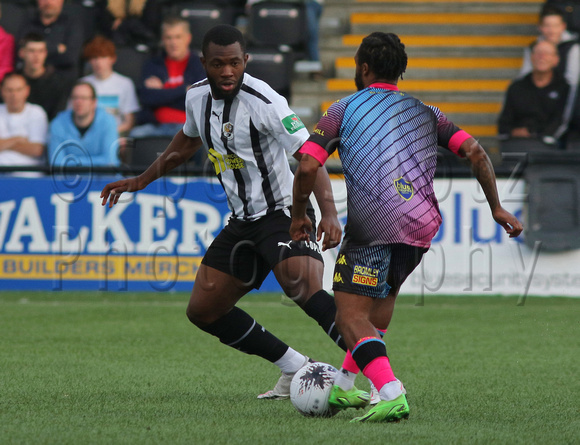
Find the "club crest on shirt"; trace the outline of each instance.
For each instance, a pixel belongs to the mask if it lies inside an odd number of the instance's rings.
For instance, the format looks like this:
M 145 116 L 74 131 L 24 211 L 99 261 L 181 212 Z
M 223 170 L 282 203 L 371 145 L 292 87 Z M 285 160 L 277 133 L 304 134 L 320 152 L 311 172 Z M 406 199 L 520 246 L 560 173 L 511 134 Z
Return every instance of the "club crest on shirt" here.
M 232 140 L 233 138 L 233 133 L 234 127 L 232 123 L 230 122 L 225 122 L 222 127 L 222 131 L 223 137 L 224 137 L 228 140 Z
M 401 177 L 394 181 L 394 186 L 398 193 L 404 200 L 409 201 L 414 195 L 414 189 L 412 183 L 407 181 Z

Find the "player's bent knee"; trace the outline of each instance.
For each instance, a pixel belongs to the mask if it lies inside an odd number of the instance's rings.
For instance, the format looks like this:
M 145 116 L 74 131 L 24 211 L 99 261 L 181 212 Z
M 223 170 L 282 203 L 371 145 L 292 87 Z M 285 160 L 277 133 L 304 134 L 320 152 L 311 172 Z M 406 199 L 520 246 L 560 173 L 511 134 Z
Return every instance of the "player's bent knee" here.
M 223 314 L 216 314 L 215 312 L 205 309 L 205 310 L 195 305 L 190 302 L 186 310 L 187 317 L 191 323 L 200 328 L 202 328 L 210 324 L 219 318 Z

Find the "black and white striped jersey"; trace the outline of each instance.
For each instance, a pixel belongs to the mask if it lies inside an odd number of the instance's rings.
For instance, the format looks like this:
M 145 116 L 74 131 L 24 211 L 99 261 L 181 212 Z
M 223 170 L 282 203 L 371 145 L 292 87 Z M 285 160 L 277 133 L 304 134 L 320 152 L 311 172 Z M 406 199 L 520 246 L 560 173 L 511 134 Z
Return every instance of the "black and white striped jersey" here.
M 263 81 L 244 74 L 243 83 L 239 92 L 233 100 L 217 100 L 212 98 L 210 86 L 207 79 L 194 84 L 188 92 L 186 99 L 186 122 L 182 130 L 189 137 L 200 137 L 208 151 L 208 157 L 213 162 L 216 174 L 227 195 L 228 204 L 234 218 L 252 220 L 291 205 L 293 177 L 286 157 L 295 153 L 309 137 L 309 133 L 301 121 L 289 107 L 287 101 Z

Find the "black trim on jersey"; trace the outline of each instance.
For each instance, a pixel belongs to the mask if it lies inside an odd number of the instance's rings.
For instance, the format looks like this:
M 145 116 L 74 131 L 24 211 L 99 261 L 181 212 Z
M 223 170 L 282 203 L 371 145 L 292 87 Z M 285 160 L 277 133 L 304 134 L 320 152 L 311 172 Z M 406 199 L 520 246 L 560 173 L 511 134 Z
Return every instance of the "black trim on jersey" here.
M 241 173 L 238 169 L 233 169 L 233 173 L 237 183 L 238 187 L 238 196 L 243 204 L 244 215 L 244 219 L 246 219 L 250 216 L 248 208 L 248 201 L 246 193 L 245 184 L 244 180 Z M 223 118 L 222 122 L 226 123 L 230 121 L 230 114 L 232 106 L 232 100 L 226 100 L 224 104 L 223 114 Z M 222 131 L 221 140 L 226 151 L 229 154 L 236 155 L 233 151 L 229 149 L 228 145 L 228 141 Z
M 253 153 L 262 178 L 262 189 L 268 206 L 267 213 L 268 214 L 276 210 L 276 201 L 274 197 L 272 188 L 268 174 L 268 168 L 264 159 L 263 151 L 260 142 L 260 134 L 250 118 L 249 127 L 250 131 L 250 135 Z
M 208 79 L 204 79 L 206 80 L 203 80 L 191 85 L 189 88 L 189 89 L 193 88 L 197 88 L 203 86 L 208 85 L 209 83 Z
M 244 83 L 241 87 L 241 90 L 256 97 L 260 99 L 267 104 L 271 104 L 272 102 L 266 97 L 254 89 Z
M 214 148 L 211 136 L 211 124 L 210 122 L 212 114 L 212 100 L 213 102 L 211 91 L 209 91 L 208 96 L 205 112 L 205 134 L 207 145 L 208 151 Z M 225 188 L 222 179 L 221 171 L 217 175 L 219 181 L 225 192 Z M 234 206 L 229 201 L 229 197 L 227 197 L 230 206 L 229 206 L 232 211 L 232 217 L 236 217 Z M 214 155 L 210 153 L 211 157 Z

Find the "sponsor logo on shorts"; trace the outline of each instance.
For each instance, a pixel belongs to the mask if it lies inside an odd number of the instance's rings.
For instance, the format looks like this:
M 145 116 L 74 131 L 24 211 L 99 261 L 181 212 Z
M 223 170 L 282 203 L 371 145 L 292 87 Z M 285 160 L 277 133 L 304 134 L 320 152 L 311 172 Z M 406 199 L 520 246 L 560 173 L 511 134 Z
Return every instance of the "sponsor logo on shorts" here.
M 341 265 L 347 265 L 347 260 L 346 262 L 345 256 L 344 254 L 340 254 L 336 262 L 336 264 Z
M 408 202 L 414 195 L 414 189 L 412 183 L 407 181 L 401 177 L 395 180 L 394 179 L 394 184 L 395 188 L 400 196 Z
M 320 249 L 317 243 L 309 240 L 310 241 L 301 241 L 295 244 L 299 247 L 305 247 L 318 253 L 321 253 Z M 291 240 L 285 243 L 283 242 L 278 242 L 278 247 L 286 247 L 291 250 L 292 249 L 291 244 L 294 242 Z
M 359 265 L 355 265 L 353 273 L 352 283 L 366 286 L 377 287 L 378 281 L 379 269 Z
M 336 283 L 344 283 L 343 279 L 340 273 L 336 272 L 334 275 L 333 281 Z
M 321 252 L 319 247 L 317 243 L 309 240 L 310 241 L 302 241 L 301 244 L 302 244 L 306 247 L 320 254 Z

